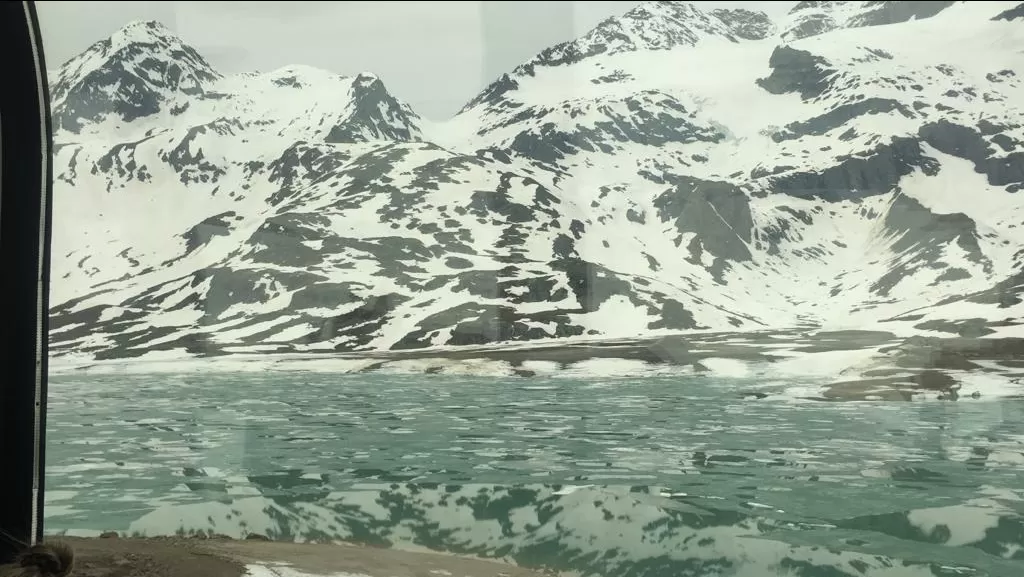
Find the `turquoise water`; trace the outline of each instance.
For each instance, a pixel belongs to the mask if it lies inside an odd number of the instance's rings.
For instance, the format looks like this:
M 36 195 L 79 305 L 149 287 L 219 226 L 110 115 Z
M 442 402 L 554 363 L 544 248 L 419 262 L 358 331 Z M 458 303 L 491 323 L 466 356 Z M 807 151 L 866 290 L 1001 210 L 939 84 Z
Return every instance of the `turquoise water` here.
M 512 559 L 519 563 L 609 577 L 789 575 L 807 577 L 971 575 L 1013 577 L 1024 574 L 1024 402 L 822 403 L 757 399 L 745 394 L 755 383 L 697 377 L 600 380 L 268 373 L 261 374 L 66 376 L 51 378 L 47 530 L 80 533 L 113 530 L 153 535 L 200 531 L 239 536 L 252 532 L 289 540 L 343 539 L 399 547 L 418 545 L 440 550 Z

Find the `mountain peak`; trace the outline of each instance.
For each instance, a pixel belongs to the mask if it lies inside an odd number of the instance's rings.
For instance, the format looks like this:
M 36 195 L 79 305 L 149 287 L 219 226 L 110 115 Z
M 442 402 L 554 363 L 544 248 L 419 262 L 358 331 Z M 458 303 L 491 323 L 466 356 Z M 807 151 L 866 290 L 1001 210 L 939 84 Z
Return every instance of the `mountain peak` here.
M 376 83 L 382 82 L 376 74 L 368 72 L 361 72 L 354 78 L 354 85 L 361 87 L 368 87 Z
M 378 139 L 402 141 L 411 141 L 420 139 L 419 117 L 410 107 L 390 94 L 384 84 L 375 73 L 362 72 L 351 78 L 352 85 L 351 96 L 351 114 L 344 123 L 334 127 L 326 138 L 327 142 L 358 142 L 366 140 Z
M 135 21 L 124 26 L 105 39 L 95 43 L 82 53 L 62 65 L 55 75 L 51 88 L 55 128 L 78 132 L 84 124 L 98 122 L 107 116 L 99 111 L 114 111 L 115 115 L 126 121 L 152 114 L 160 110 L 161 102 L 176 94 L 196 95 L 205 92 L 207 85 L 221 77 L 199 53 L 158 21 Z
M 180 43 L 181 41 L 169 28 L 159 21 L 151 20 L 136 20 L 128 23 L 112 34 L 109 39 L 114 46 L 124 46 L 136 43 L 149 43 L 163 41 L 171 43 Z
M 720 9 L 705 11 L 693 3 L 667 0 L 659 0 L 641 4 L 621 16 L 607 19 L 577 41 L 567 44 L 577 44 L 581 54 L 668 49 L 680 46 L 693 46 L 708 38 L 723 38 L 733 42 L 764 39 L 774 33 L 774 25 L 765 13 L 741 9 Z
M 785 40 L 796 40 L 829 32 L 836 29 L 865 27 L 885 25 L 929 18 L 957 3 L 954 1 L 873 1 L 801 1 L 791 9 L 788 16 L 790 21 L 782 35 Z
M 775 32 L 775 26 L 765 13 L 740 9 L 704 11 L 692 3 L 660 0 L 641 4 L 620 17 L 609 18 L 577 40 L 557 45 L 543 52 L 530 62 L 517 69 L 532 75 L 532 67 L 537 65 L 550 66 L 573 63 L 595 55 L 648 50 L 664 50 L 682 46 L 694 46 L 706 39 L 719 38 L 734 42 L 765 39 Z
M 776 26 L 765 13 L 743 9 L 717 9 L 705 11 L 693 3 L 668 0 L 656 0 L 641 4 L 621 16 L 608 18 L 580 38 L 550 47 L 526 63 L 498 79 L 465 106 L 464 111 L 481 103 L 495 100 L 507 91 L 515 89 L 517 77 L 534 76 L 536 67 L 550 67 L 573 64 L 595 56 L 630 52 L 653 51 L 695 46 L 703 41 L 715 39 L 736 43 L 766 39 L 776 33 Z

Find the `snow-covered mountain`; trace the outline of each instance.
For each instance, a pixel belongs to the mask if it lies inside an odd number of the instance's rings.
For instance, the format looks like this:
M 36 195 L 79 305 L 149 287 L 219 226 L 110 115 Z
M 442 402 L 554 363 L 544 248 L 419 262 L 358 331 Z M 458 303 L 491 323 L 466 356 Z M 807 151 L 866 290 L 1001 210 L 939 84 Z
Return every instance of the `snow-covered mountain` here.
M 1024 5 L 1014 2 L 801 2 L 780 22 L 748 10 L 702 10 L 699 5 L 658 0 L 606 21 L 577 40 L 549 48 L 494 82 L 446 124 L 425 123 L 370 73 L 348 78 L 303 66 L 225 77 L 159 23 L 133 23 L 65 64 L 51 79 L 56 144 L 52 351 L 107 358 L 248 351 L 391 350 L 570 337 L 617 338 L 705 330 L 880 328 L 902 334 L 1024 336 Z

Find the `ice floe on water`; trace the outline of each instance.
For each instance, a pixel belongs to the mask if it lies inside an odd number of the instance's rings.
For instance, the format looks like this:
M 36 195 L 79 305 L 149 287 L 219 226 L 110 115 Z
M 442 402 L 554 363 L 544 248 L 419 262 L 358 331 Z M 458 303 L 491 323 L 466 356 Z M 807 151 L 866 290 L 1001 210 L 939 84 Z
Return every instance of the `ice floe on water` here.
M 246 577 L 372 577 L 368 575 L 345 572 L 318 573 L 310 573 L 301 571 L 286 564 L 251 564 L 246 566 Z

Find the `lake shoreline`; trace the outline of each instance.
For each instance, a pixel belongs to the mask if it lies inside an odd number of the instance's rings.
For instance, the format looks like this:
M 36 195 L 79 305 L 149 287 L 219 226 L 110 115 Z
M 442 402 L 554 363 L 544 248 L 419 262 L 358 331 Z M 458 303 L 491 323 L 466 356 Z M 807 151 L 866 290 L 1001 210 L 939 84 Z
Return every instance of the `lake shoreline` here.
M 640 378 L 650 376 L 746 378 L 803 382 L 807 385 L 797 397 L 808 400 L 832 401 L 841 400 L 914 400 L 922 396 L 940 400 L 1020 398 L 1024 390 L 1024 338 L 900 337 L 888 332 L 867 330 L 815 331 L 796 330 L 752 333 L 708 333 L 619 340 L 523 343 L 368 352 L 238 353 L 206 357 L 145 357 L 96 361 L 71 357 L 52 358 L 49 373 L 57 378 L 81 374 L 183 374 L 199 372 L 247 373 L 280 371 L 343 374 L 368 373 L 496 377 Z

